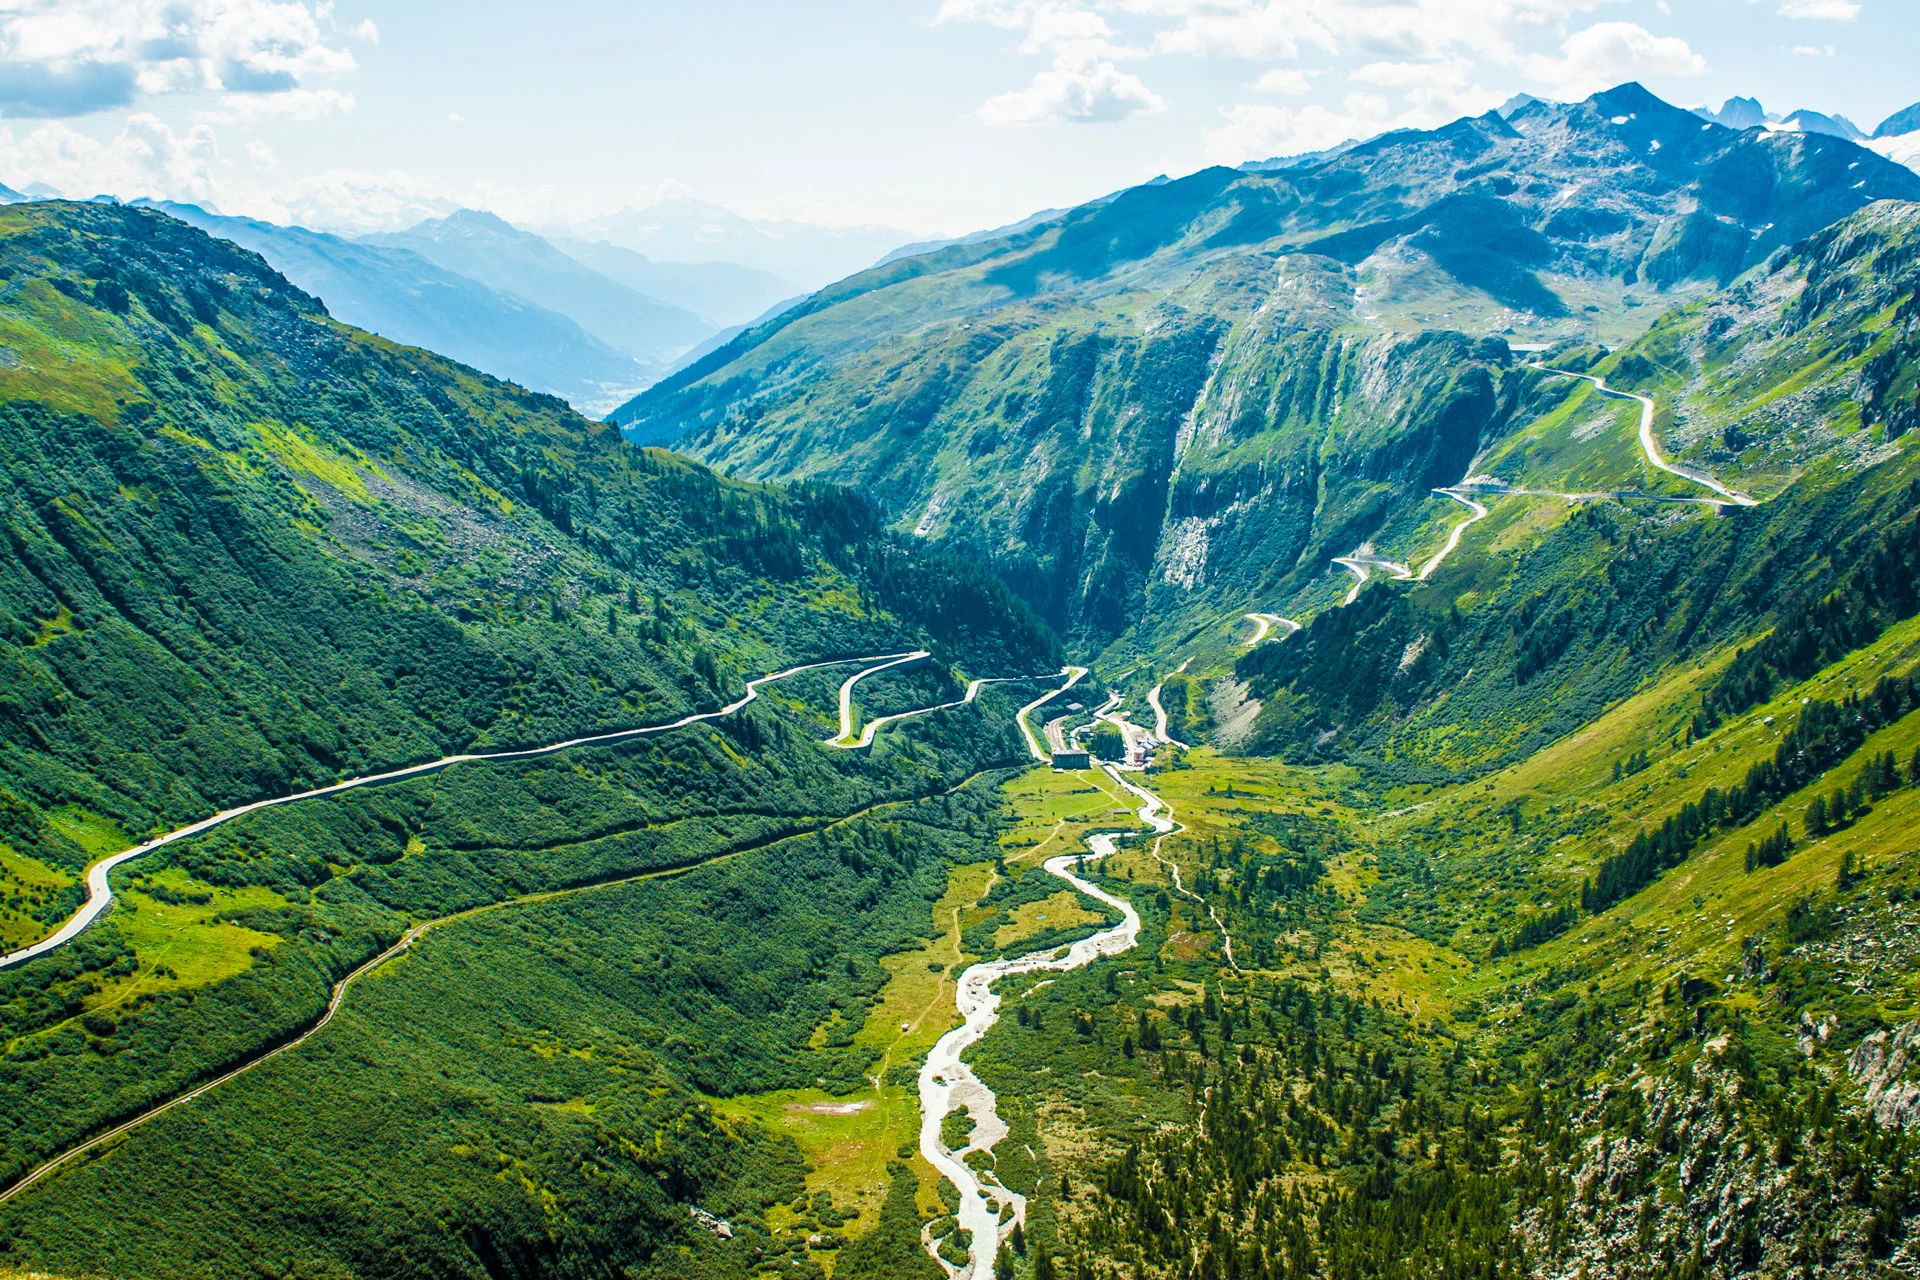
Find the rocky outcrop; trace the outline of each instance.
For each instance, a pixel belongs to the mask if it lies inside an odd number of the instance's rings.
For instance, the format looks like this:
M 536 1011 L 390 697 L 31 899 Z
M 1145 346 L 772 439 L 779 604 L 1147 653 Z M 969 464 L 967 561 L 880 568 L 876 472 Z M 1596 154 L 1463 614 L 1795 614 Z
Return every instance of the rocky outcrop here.
M 1862 1087 L 1864 1104 L 1881 1125 L 1911 1126 L 1920 1116 L 1920 1085 L 1913 1077 L 1920 1073 L 1920 1021 L 1906 1023 L 1891 1031 L 1883 1030 L 1868 1036 L 1848 1055 L 1848 1071 Z

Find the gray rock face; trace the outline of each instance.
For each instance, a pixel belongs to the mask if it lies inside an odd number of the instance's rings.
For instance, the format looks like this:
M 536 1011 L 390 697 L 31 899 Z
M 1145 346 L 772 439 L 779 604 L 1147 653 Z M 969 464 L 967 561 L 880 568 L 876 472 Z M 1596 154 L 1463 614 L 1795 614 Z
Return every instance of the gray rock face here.
M 1863 1086 L 1865 1104 L 1880 1124 L 1909 1127 L 1920 1117 L 1920 1084 L 1910 1077 L 1920 1073 L 1920 1021 L 1907 1023 L 1892 1031 L 1880 1031 L 1866 1037 L 1849 1055 L 1847 1064 L 1850 1074 Z

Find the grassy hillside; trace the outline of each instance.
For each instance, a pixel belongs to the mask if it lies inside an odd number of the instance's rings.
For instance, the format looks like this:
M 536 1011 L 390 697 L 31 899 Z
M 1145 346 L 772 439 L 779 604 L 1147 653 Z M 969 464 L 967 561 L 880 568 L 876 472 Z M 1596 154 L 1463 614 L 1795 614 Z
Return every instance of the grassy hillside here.
M 850 668 L 796 678 L 741 715 L 628 745 L 449 771 L 253 815 L 123 867 L 113 912 L 68 947 L 0 974 L 0 1166 L 8 1182 L 81 1139 L 291 1039 L 321 1018 L 335 984 L 421 922 L 442 921 L 409 953 L 363 975 L 316 1039 L 109 1147 L 6 1205 L 0 1239 L 7 1261 L 87 1275 L 342 1274 L 456 1275 L 573 1268 L 592 1257 L 677 1276 L 713 1237 L 687 1215 L 689 1199 L 745 1221 L 788 1194 L 802 1166 L 790 1139 L 713 1120 L 699 1094 L 860 1081 L 869 1055 L 828 1033 L 888 981 L 881 956 L 920 945 L 926 907 L 991 829 L 991 767 L 1021 752 L 1002 685 L 969 706 L 885 730 L 869 754 L 830 750 L 835 690 Z M 339 325 L 253 256 L 147 210 L 36 203 L 0 212 L 0 440 L 9 474 L 0 565 L 0 862 L 8 949 L 46 934 L 81 901 L 83 868 L 141 838 L 233 805 L 411 761 L 665 722 L 738 696 L 746 678 L 796 662 L 929 646 L 939 666 L 863 685 L 863 713 L 907 709 L 965 676 L 1047 674 L 1060 660 L 1047 628 L 982 570 L 897 543 L 858 497 L 823 486 L 788 492 L 722 480 L 684 458 L 636 448 L 556 402 Z
M 1159 651 L 1209 616 L 1314 607 L 1341 598 L 1328 559 L 1377 541 L 1427 540 L 1405 513 L 1524 425 L 1547 417 L 1578 388 L 1513 372 L 1503 339 L 1518 343 L 1635 339 L 1661 314 L 1880 197 L 1920 198 L 1913 173 L 1836 138 L 1724 130 L 1628 86 L 1572 106 L 1537 103 L 1512 117 L 1465 120 L 1431 133 L 1392 133 L 1305 169 L 1252 173 L 1218 170 L 1132 191 L 1010 235 L 900 260 L 842 282 L 647 392 L 614 416 L 638 439 L 675 442 L 735 475 L 765 480 L 820 477 L 857 485 L 880 505 L 893 527 L 995 563 L 1026 599 L 1086 653 Z M 1630 447 L 1582 450 L 1550 467 L 1565 480 L 1673 494 L 1675 484 L 1637 469 Z
M 1726 689 L 1702 690 L 1704 723 L 1744 708 L 1778 673 L 1803 678 L 1916 608 L 1901 579 L 1917 475 L 1902 441 L 1916 395 L 1900 371 L 1911 366 L 1912 312 L 1920 278 L 1910 246 L 1920 226 L 1920 205 L 1883 203 L 1776 257 L 1726 291 L 1670 313 L 1642 341 L 1591 364 L 1595 372 L 1656 398 L 1655 431 L 1666 451 L 1767 497 L 1760 507 L 1719 509 L 1609 497 L 1588 487 L 1585 498 L 1483 494 L 1494 512 L 1427 583 L 1366 592 L 1352 608 L 1321 612 L 1296 639 L 1237 657 L 1234 672 L 1262 706 L 1255 731 L 1268 747 L 1303 756 L 1357 753 L 1402 769 L 1461 769 L 1518 758 L 1579 727 L 1661 669 L 1704 657 L 1781 623 L 1791 635 L 1741 660 Z M 1477 467 L 1511 486 L 1538 490 L 1606 480 L 1568 451 L 1610 435 L 1615 455 L 1631 447 L 1636 404 L 1612 411 L 1584 387 L 1562 408 L 1515 431 Z M 1546 354 L 1546 360 L 1587 363 L 1578 350 Z M 1665 475 L 1668 493 L 1692 482 Z
M 1046 715 L 1084 729 L 1111 689 L 1141 724 L 1158 685 L 1177 738 L 1142 776 L 1179 824 L 1085 871 L 1141 913 L 1138 949 L 1079 968 L 1003 980 L 999 1021 L 968 1056 L 1010 1130 L 977 1164 L 1027 1201 L 995 1280 L 1887 1275 L 1920 1266 L 1914 821 L 1920 807 L 1920 482 L 1912 456 L 1920 187 L 1840 139 L 1722 130 L 1632 89 L 1376 141 L 1294 171 L 1201 174 L 856 276 L 701 361 L 624 415 L 638 434 L 677 432 L 732 480 L 440 360 L 344 329 L 254 259 L 143 211 L 43 204 L 0 211 L 0 442 L 8 452 L 0 746 L 0 937 L 17 946 L 72 910 L 88 862 L 218 806 L 392 763 L 676 718 L 790 661 L 927 647 L 934 659 L 857 685 L 853 725 L 958 698 L 971 678 L 1057 670 L 1065 647 L 1099 668 Z M 1029 770 L 1011 715 L 1036 689 L 989 684 L 977 701 L 885 727 L 868 753 L 834 749 L 843 667 L 792 677 L 740 714 L 625 744 L 449 771 L 249 816 L 125 867 L 114 912 L 67 950 L 0 975 L 0 1178 L 243 1062 L 260 1067 L 94 1151 L 0 1208 L 0 1266 L 108 1276 L 932 1276 L 960 1248 L 954 1192 L 918 1154 L 917 1066 L 948 1027 L 966 965 L 1081 938 L 1112 914 L 1043 870 L 1095 830 L 1136 829 L 1139 800 L 1104 772 Z M 1574 375 L 1651 397 L 1660 468 L 1639 439 L 1641 408 Z

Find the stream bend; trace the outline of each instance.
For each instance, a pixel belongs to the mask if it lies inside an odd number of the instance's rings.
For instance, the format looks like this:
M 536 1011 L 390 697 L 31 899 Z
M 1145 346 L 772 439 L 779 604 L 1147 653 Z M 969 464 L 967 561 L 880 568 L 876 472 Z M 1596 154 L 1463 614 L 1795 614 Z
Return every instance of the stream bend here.
M 1122 914 L 1122 922 L 1065 947 L 971 966 L 960 976 L 955 1005 L 964 1022 L 934 1045 L 919 1073 L 918 1086 L 922 1117 L 919 1148 L 924 1156 L 960 1193 L 958 1224 L 972 1234 L 968 1264 L 957 1268 L 938 1255 L 930 1238 L 922 1241 L 952 1280 L 985 1280 L 992 1275 L 1001 1236 L 1000 1207 L 1012 1207 L 1005 1230 L 1025 1221 L 1026 1197 L 1003 1186 L 990 1174 L 979 1174 L 965 1159 L 970 1153 L 991 1151 L 1009 1132 L 997 1114 L 995 1096 L 961 1058 L 998 1020 L 1000 998 L 992 986 L 1002 978 L 1039 971 L 1068 971 L 1130 950 L 1137 944 L 1141 923 L 1132 903 L 1100 889 L 1075 873 L 1083 857 L 1104 858 L 1116 852 L 1116 842 L 1137 832 L 1095 832 L 1087 837 L 1090 854 L 1049 857 L 1042 865 L 1047 872 Z M 1144 802 L 1137 815 L 1161 838 L 1179 828 L 1162 799 L 1125 780 L 1109 765 L 1108 773 Z M 975 1122 L 965 1148 L 948 1150 L 940 1139 L 944 1119 L 955 1110 L 966 1110 Z

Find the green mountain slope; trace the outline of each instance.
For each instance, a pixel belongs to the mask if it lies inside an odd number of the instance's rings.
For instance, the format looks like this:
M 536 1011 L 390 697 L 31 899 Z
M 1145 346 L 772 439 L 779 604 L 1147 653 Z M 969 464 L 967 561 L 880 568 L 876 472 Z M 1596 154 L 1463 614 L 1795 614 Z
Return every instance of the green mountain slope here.
M 1894 531 L 1904 527 L 1919 475 L 1904 439 L 1916 413 L 1914 313 L 1920 289 L 1920 206 L 1887 202 L 1851 217 L 1711 297 L 1669 313 L 1639 342 L 1592 366 L 1614 383 L 1650 392 L 1661 407 L 1655 426 L 1670 453 L 1770 497 L 1760 508 L 1721 510 L 1488 495 L 1494 514 L 1430 581 L 1405 591 L 1366 592 L 1353 607 L 1320 613 L 1294 641 L 1239 656 L 1235 670 L 1262 707 L 1254 734 L 1291 751 L 1347 753 L 1454 767 L 1527 754 L 1579 726 L 1668 664 L 1689 662 L 1771 625 L 1796 626 L 1838 587 L 1858 594 L 1848 628 L 1803 658 L 1775 657 L 1782 674 L 1803 678 L 1879 628 L 1872 611 L 1912 612 L 1906 595 L 1874 586 L 1906 552 Z M 1562 488 L 1554 446 L 1583 428 L 1558 414 L 1519 430 L 1481 468 L 1511 483 Z M 1729 692 L 1718 703 L 1736 712 L 1746 704 Z
M 719 325 L 678 305 L 666 303 L 619 282 L 564 253 L 540 237 L 513 227 L 492 214 L 464 209 L 445 218 L 430 220 L 404 231 L 365 237 L 366 243 L 410 249 L 442 267 L 568 316 L 602 341 L 647 360 L 666 362 L 711 335 Z
M 792 675 L 738 714 L 615 745 L 481 764 L 250 815 L 128 865 L 114 911 L 68 950 L 0 973 L 0 1177 L 239 1064 L 254 1068 L 0 1203 L 0 1269 L 139 1276 L 928 1276 L 965 1251 L 958 1201 L 920 1156 L 919 1064 L 955 1020 L 955 980 L 972 960 L 1069 942 L 1108 918 L 1045 865 L 1073 866 L 1140 916 L 1127 950 L 1079 967 L 1010 973 L 969 1062 L 1007 1131 L 969 1156 L 1007 1230 L 995 1273 L 1022 1279 L 1885 1276 L 1920 1266 L 1920 1004 L 1913 821 L 1920 814 L 1919 205 L 1910 177 L 1839 138 L 1732 132 L 1628 89 L 1371 143 L 1300 167 L 1157 184 L 1018 233 L 891 262 L 758 326 L 623 411 L 637 433 L 676 431 L 733 480 L 448 363 L 341 328 L 254 259 L 144 213 L 68 205 L 0 210 L 0 409 L 10 473 L 0 725 L 0 938 L 37 937 L 72 907 L 86 862 L 216 805 L 436 753 L 665 720 L 739 694 L 744 677 L 804 658 L 934 650 L 849 692 L 854 722 L 954 702 L 884 729 L 868 754 L 830 748 L 846 666 Z M 1047 712 L 1078 734 L 1115 708 L 1178 739 L 1136 772 L 1026 769 L 1011 714 L 1039 689 L 967 680 L 1057 669 L 1064 646 L 1097 668 Z M 995 1129 L 974 1113 L 931 1126 L 949 1149 Z
M 505 1256 L 549 1270 L 608 1255 L 667 1276 L 697 1232 L 680 1200 L 750 1215 L 789 1195 L 797 1159 L 785 1139 L 713 1127 L 695 1093 L 859 1080 L 866 1058 L 816 1031 L 883 985 L 879 956 L 912 944 L 952 862 L 977 859 L 994 767 L 1022 750 L 1007 718 L 1020 689 L 886 731 L 870 754 L 832 750 L 837 669 L 779 684 L 744 714 L 660 736 L 517 763 L 474 765 L 251 815 L 126 865 L 113 912 L 64 949 L 0 973 L 0 1166 L 8 1183 L 79 1139 L 257 1056 L 316 1023 L 335 983 L 423 921 L 447 919 L 407 957 L 359 979 L 338 1019 L 314 1041 L 223 1087 L 219 1116 L 196 1102 L 5 1205 L 0 1237 L 11 1256 L 84 1274 L 255 1275 L 254 1261 L 338 1273 L 383 1257 L 409 1275 L 483 1274 Z M 836 490 L 781 491 L 721 480 L 685 459 L 635 448 L 561 404 L 340 325 L 256 257 L 151 211 L 42 202 L 1 211 L 0 446 L 6 451 L 0 693 L 0 933 L 8 950 L 45 935 L 80 902 L 82 868 L 133 841 L 236 804 L 445 754 L 663 723 L 739 696 L 744 678 L 801 661 L 926 647 L 972 674 L 1046 675 L 1060 660 L 1047 629 L 981 570 L 899 546 L 858 499 Z M 307 1117 L 295 1184 L 243 1173 L 226 1142 L 279 1144 L 290 1108 Z M 485 921 L 541 952 L 518 961 L 462 932 Z M 622 960 L 550 974 L 546 948 Z M 574 1154 L 605 1149 L 621 1191 L 581 1171 Z M 598 1048 L 586 1082 L 551 1039 Z M 371 1147 L 363 1097 L 393 1102 Z M 473 986 L 469 946 L 490 952 L 488 984 Z M 506 1152 L 528 1175 L 507 1189 L 495 1178 Z M 442 963 L 459 999 L 416 977 Z M 557 1234 L 537 1225 L 556 1210 L 577 1224 Z M 950 677 L 906 674 L 944 698 Z M 880 680 L 863 705 L 892 707 Z
M 1027 599 L 1089 651 L 1099 651 L 1144 618 L 1151 646 L 1211 613 L 1307 604 L 1331 557 L 1396 533 L 1387 522 L 1434 486 L 1458 482 L 1481 446 L 1574 390 L 1511 374 L 1504 342 L 1635 337 L 1662 311 L 1879 197 L 1920 197 L 1913 174 L 1838 138 L 1727 131 L 1629 85 L 1572 107 L 1541 103 L 1422 134 L 1391 134 L 1300 171 L 1242 173 L 1219 170 L 1133 191 L 1011 238 L 913 257 L 844 281 L 660 384 L 614 415 L 636 439 L 672 440 L 737 475 L 765 479 L 817 476 L 859 485 L 901 529 L 1001 562 Z

